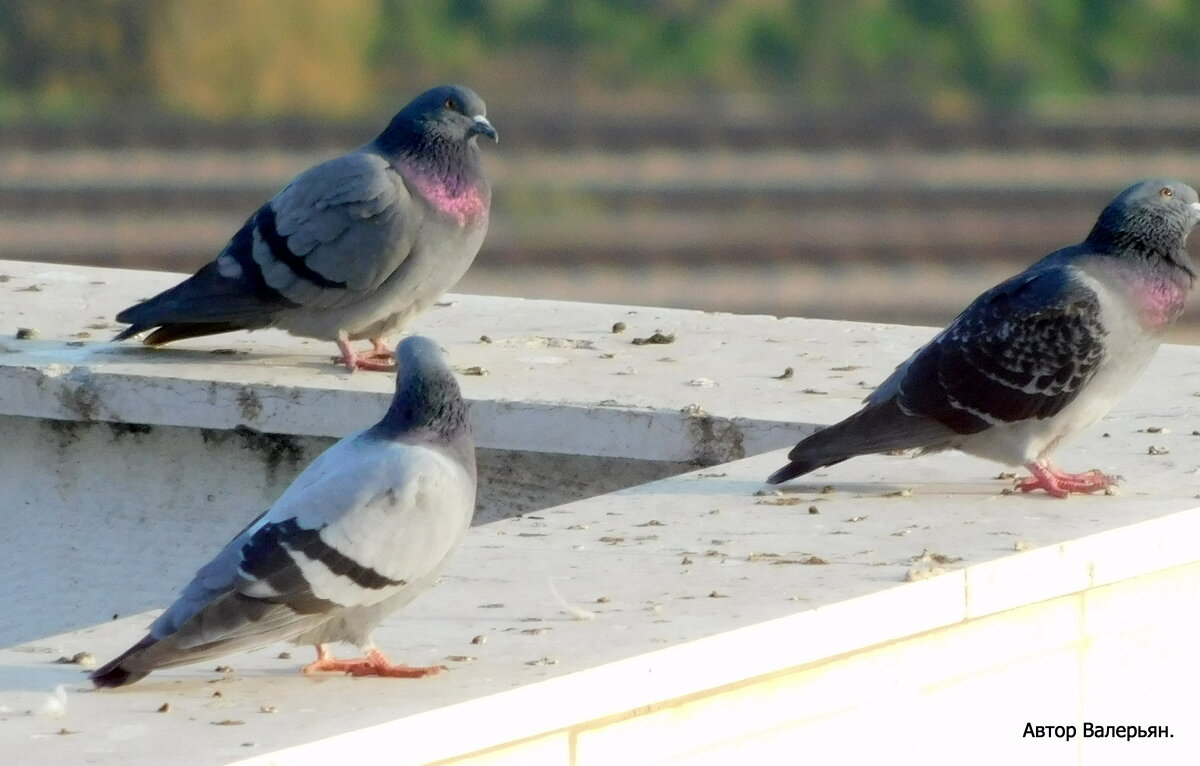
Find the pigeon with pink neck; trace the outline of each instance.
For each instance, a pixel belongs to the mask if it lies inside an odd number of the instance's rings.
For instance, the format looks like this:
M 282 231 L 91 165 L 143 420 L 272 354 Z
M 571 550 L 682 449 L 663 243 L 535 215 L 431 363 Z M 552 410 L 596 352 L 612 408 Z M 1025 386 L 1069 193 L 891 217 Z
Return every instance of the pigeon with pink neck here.
M 1106 414 L 1127 390 L 1152 357 L 1163 336 L 1182 311 L 1197 274 L 1186 249 L 1186 238 L 1200 219 L 1197 191 L 1174 180 L 1157 178 L 1128 187 L 1105 208 L 1085 241 L 1053 252 L 1018 275 L 983 293 L 943 331 L 899 366 L 855 414 L 802 440 L 788 455 L 789 463 L 766 479 L 772 485 L 860 455 L 916 448 L 928 453 L 952 448 L 1012 466 L 1024 465 L 1033 476 L 1017 481 L 1019 491 L 1043 490 L 1056 497 L 1107 490 L 1118 478 L 1096 470 L 1075 474 L 1062 471 L 1050 461 L 1050 452 Z
M 385 340 L 427 309 L 460 279 L 476 256 L 486 234 L 491 194 L 476 139 L 480 136 L 498 140 L 479 95 L 462 86 L 441 86 L 423 93 L 401 110 L 377 138 L 360 148 L 303 172 L 249 218 L 216 258 L 183 282 L 118 314 L 117 320 L 131 325 L 115 338 L 120 341 L 151 329 L 144 343 L 154 346 L 178 340 L 233 331 L 276 327 L 298 336 L 335 341 L 346 369 L 393 370 L 395 356 Z M 356 352 L 349 342 L 368 338 L 373 348 L 365 353 Z

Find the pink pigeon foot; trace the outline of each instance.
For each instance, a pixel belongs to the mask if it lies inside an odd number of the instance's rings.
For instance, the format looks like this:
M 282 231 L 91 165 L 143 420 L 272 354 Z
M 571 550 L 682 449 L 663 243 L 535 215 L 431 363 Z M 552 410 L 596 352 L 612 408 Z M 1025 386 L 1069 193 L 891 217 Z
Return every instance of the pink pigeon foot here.
M 1119 477 L 1105 474 L 1097 469 L 1077 474 L 1067 473 L 1048 462 L 1041 463 L 1031 462 L 1025 466 L 1034 475 L 1018 481 L 1016 489 L 1026 493 L 1041 489 L 1054 497 L 1065 498 L 1074 493 L 1088 494 L 1109 489 L 1118 483 Z
M 364 354 L 359 354 L 355 352 L 346 338 L 338 338 L 337 344 L 341 354 L 341 361 L 350 373 L 358 369 L 393 372 L 396 368 L 394 352 L 382 338 L 371 338 L 372 350 Z
M 311 675 L 318 672 L 340 672 L 355 676 L 373 676 L 397 678 L 421 678 L 440 673 L 447 669 L 440 665 L 421 667 L 414 667 L 401 664 L 394 664 L 377 649 L 372 649 L 365 657 L 341 660 L 334 658 L 327 645 L 317 645 L 317 660 L 301 668 L 304 675 Z

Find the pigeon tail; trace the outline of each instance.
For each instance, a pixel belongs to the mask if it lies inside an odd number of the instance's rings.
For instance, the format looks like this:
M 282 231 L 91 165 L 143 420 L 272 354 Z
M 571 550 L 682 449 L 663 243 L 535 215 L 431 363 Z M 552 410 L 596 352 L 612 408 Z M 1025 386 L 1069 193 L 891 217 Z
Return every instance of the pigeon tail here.
M 264 285 L 250 279 L 249 266 L 240 267 L 240 279 L 223 275 L 218 260 L 205 265 L 191 277 L 154 297 L 125 309 L 116 316 L 117 321 L 131 324 L 113 339 L 119 341 L 153 328 L 161 328 L 145 340 L 148 345 L 159 345 L 175 340 L 243 329 L 258 329 L 269 325 L 274 311 L 294 305 Z M 249 222 L 235 238 L 235 243 L 249 235 Z
M 155 644 L 158 640 L 148 635 L 116 658 L 90 674 L 89 678 L 97 688 L 114 688 L 131 684 L 140 680 L 149 674 L 149 670 L 141 671 L 135 671 L 124 667 L 124 663 L 135 655 Z
M 246 324 L 227 322 L 215 322 L 213 323 L 170 323 L 161 325 L 143 341 L 145 345 L 156 346 L 163 345 L 177 340 L 214 335 L 237 330 L 250 329 Z M 143 326 L 133 325 L 114 338 L 115 341 L 125 340 L 148 328 Z
M 794 460 L 773 473 L 766 479 L 766 483 L 773 485 L 780 484 L 808 473 L 814 470 L 841 462 L 849 457 L 823 462 L 816 460 Z
M 840 422 L 820 430 L 798 443 L 788 455 L 789 463 L 772 474 L 765 480 L 769 484 L 778 484 L 820 468 L 829 466 L 857 456 L 918 447 L 935 447 L 947 442 L 955 435 L 953 431 L 937 421 L 907 414 L 900 408 L 895 399 L 891 398 L 877 404 L 871 405 Z

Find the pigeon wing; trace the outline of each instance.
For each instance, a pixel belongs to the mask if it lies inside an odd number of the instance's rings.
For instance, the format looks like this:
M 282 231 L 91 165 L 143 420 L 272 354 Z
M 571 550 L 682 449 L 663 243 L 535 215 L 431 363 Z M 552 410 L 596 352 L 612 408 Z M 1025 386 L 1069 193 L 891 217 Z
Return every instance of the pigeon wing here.
M 216 258 L 188 279 L 150 299 L 122 311 L 116 319 L 131 324 L 115 338 L 120 340 L 161 325 L 146 341 L 154 345 L 185 337 L 267 326 L 278 312 L 300 307 L 327 308 L 350 304 L 377 289 L 410 254 L 422 215 L 398 173 L 378 154 L 361 150 L 323 163 L 306 171 L 251 216 Z
M 409 445 L 362 436 L 326 451 L 268 511 L 199 572 L 179 600 L 154 623 L 149 634 L 160 642 L 145 652 L 154 667 L 165 667 L 289 638 L 316 626 L 340 610 L 373 605 L 399 594 L 437 570 L 468 526 L 474 501 L 474 485 L 464 468 L 439 448 Z
M 899 385 L 885 381 L 885 387 L 894 388 L 898 404 L 905 413 L 933 418 L 961 434 L 976 433 L 995 425 L 1053 417 L 1080 395 L 1104 358 L 1106 330 L 1101 320 L 1099 301 L 1095 293 L 1070 267 L 1059 265 L 1017 276 L 980 296 L 952 324 L 897 371 Z
M 383 156 L 369 151 L 359 151 L 328 161 L 300 175 L 254 215 L 255 237 L 250 254 L 266 285 L 294 304 L 317 308 L 337 307 L 356 300 L 378 288 L 409 257 L 420 222 L 421 207 L 415 204 L 400 175 Z

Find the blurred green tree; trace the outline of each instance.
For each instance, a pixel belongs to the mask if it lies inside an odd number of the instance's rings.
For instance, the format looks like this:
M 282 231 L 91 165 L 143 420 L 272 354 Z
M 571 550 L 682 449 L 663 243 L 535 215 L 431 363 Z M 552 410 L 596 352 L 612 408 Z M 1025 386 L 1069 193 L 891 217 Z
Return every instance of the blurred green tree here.
M 112 98 L 133 99 L 141 97 L 153 88 L 151 72 L 145 64 L 152 34 L 153 17 L 144 3 L 133 0 L 37 0 L 0 0 L 0 85 L 33 101 L 33 106 L 46 110 L 69 110 L 95 106 Z
M 309 0 L 286 2 L 271 0 L 206 0 L 202 2 L 174 1 L 157 10 L 150 49 L 151 76 L 161 103 L 170 108 L 222 119 L 236 115 L 259 116 L 298 112 L 330 116 L 358 112 L 366 106 L 372 90 L 368 45 L 380 20 L 378 0 Z
M 464 80 L 489 93 L 622 90 L 646 93 L 705 90 L 787 93 L 812 100 L 837 101 L 882 97 L 939 104 L 1017 104 L 1038 98 L 1136 92 L 1192 93 L 1200 81 L 1200 0 L 783 0 L 288 0 L 156 0 L 0 0 L 0 104 L 21 103 L 38 110 L 97 108 L 140 102 L 213 118 L 301 113 L 353 116 L 388 107 L 434 81 Z

